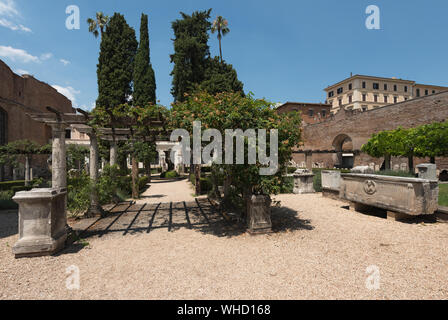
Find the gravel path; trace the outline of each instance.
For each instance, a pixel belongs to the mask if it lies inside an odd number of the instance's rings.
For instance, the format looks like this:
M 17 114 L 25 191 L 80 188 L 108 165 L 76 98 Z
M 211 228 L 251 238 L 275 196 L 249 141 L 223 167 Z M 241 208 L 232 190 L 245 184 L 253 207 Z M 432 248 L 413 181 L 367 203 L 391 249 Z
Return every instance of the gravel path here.
M 402 223 L 352 212 L 343 208 L 344 203 L 324 198 L 320 194 L 310 195 L 283 195 L 275 197 L 282 202 L 283 207 L 273 211 L 274 234 L 253 237 L 245 233 L 224 234 L 202 229 L 175 228 L 170 232 L 166 229 L 156 229 L 148 233 L 109 233 L 103 237 L 94 236 L 87 239 L 88 246 L 73 246 L 58 256 L 15 260 L 11 252 L 11 247 L 17 239 L 16 214 L 0 213 L 0 298 L 17 299 L 252 299 L 448 299 L 448 224 L 441 221 L 434 223 L 426 222 Z M 80 290 L 66 289 L 66 268 L 73 265 L 80 269 Z M 366 286 L 367 277 L 366 268 L 373 265 L 378 267 L 380 277 L 379 290 L 368 290 Z M 153 188 L 153 194 L 161 193 L 161 189 Z M 172 185 L 181 188 L 181 182 Z

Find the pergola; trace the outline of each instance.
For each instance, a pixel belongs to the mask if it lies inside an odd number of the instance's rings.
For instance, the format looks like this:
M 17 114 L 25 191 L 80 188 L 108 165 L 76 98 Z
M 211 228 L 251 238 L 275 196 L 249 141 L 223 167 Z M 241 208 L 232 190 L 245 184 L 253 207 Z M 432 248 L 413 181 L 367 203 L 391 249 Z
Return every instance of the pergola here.
M 105 140 L 110 142 L 110 159 L 111 165 L 115 165 L 117 160 L 117 141 L 141 141 L 150 142 L 163 141 L 167 139 L 167 134 L 165 122 L 161 115 L 157 118 L 151 118 L 143 123 L 145 129 L 143 134 L 132 129 L 132 126 L 137 125 L 136 119 L 125 117 L 118 119 L 113 119 L 110 128 L 96 128 L 88 124 L 93 118 L 90 114 L 81 109 L 76 110 L 81 114 L 67 113 L 62 113 L 51 107 L 47 107 L 48 113 L 29 113 L 28 115 L 34 120 L 49 125 L 52 129 L 52 188 L 57 189 L 67 189 L 67 175 L 65 133 L 67 128 L 74 125 L 79 132 L 87 134 L 90 140 L 90 178 L 95 186 L 98 180 L 99 164 L 99 156 L 98 139 Z M 88 214 L 102 214 L 102 209 L 99 203 L 99 196 L 95 187 L 91 194 L 91 202 Z

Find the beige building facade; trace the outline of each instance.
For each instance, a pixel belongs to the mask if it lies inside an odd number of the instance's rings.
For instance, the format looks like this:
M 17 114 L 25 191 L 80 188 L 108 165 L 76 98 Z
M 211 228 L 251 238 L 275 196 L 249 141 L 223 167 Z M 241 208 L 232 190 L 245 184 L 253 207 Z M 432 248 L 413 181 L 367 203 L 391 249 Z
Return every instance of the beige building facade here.
M 328 87 L 325 90 L 327 96 L 326 100 L 328 104 L 332 105 L 331 113 L 335 113 L 341 110 L 360 110 L 365 111 L 388 105 L 399 103 L 412 99 L 427 96 L 445 91 L 448 91 L 448 87 L 419 84 L 414 81 L 394 78 L 388 78 L 359 75 L 355 75 L 342 81 Z

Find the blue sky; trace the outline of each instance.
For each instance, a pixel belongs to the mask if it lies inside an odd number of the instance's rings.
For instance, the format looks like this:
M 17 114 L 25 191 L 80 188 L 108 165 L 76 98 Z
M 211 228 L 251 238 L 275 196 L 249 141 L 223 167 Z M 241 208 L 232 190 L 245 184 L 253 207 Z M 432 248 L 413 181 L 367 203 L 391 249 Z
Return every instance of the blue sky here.
M 411 1 L 403 0 L 343 0 L 339 1 L 329 0 L 278 0 L 274 1 L 258 0 L 171 0 L 167 1 L 123 0 L 0 0 L 0 56 L 14 71 L 30 73 L 37 78 L 54 86 L 73 100 L 75 106 L 90 109 L 97 97 L 96 65 L 98 60 L 99 40 L 88 33 L 86 19 L 94 16 L 98 10 L 110 15 L 117 11 L 124 14 L 128 22 L 138 33 L 141 12 L 148 14 L 150 21 L 151 60 L 156 73 L 157 97 L 163 105 L 169 106 L 173 99 L 170 93 L 172 65 L 168 56 L 173 52 L 171 22 L 179 17 L 179 12 L 191 13 L 196 10 L 212 8 L 212 18 L 221 15 L 228 19 L 231 31 L 223 40 L 223 54 L 225 60 L 233 65 L 244 84 L 246 92 L 251 91 L 258 97 L 263 97 L 274 102 L 298 101 L 313 102 L 325 102 L 324 88 L 347 77 L 350 73 L 402 78 L 424 83 L 448 86 L 448 20 L 446 16 L 448 5 L 446 0 Z M 68 5 L 76 5 L 80 8 L 81 30 L 69 30 L 65 27 L 66 9 Z M 369 30 L 364 26 L 367 15 L 365 11 L 368 5 L 376 5 L 380 8 L 381 30 Z M 218 55 L 218 42 L 215 35 L 211 35 L 209 43 L 212 55 Z

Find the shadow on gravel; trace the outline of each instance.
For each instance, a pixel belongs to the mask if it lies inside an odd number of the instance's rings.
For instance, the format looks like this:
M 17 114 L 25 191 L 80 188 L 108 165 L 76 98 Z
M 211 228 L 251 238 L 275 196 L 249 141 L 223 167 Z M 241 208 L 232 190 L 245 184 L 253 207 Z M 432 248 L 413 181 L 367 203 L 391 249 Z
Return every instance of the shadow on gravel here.
M 18 233 L 18 211 L 12 210 L 8 211 L 0 211 L 0 238 L 5 238 L 14 235 Z

